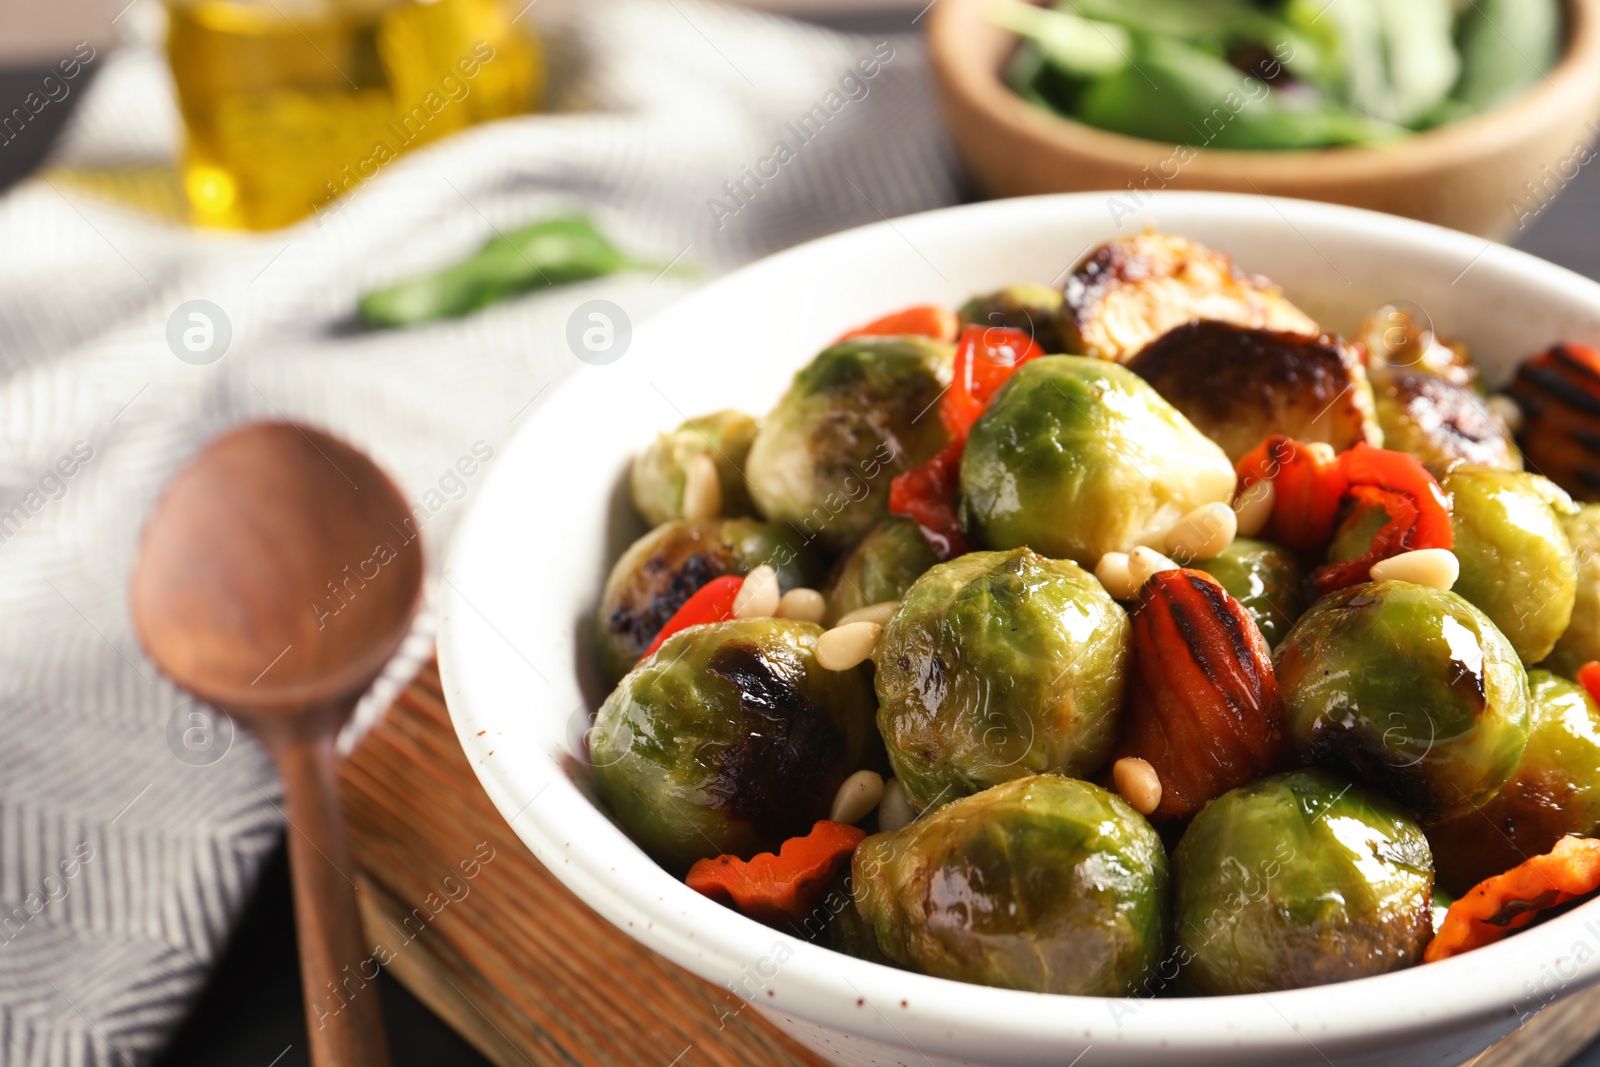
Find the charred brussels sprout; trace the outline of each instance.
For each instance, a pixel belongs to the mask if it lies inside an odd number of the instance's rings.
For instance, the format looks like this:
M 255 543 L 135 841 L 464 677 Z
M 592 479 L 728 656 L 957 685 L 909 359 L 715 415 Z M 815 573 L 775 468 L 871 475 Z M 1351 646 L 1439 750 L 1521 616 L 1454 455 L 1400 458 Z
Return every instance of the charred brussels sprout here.
M 1487 800 L 1509 779 L 1523 751 L 1528 732 L 1527 679 L 1509 642 L 1479 610 L 1454 593 L 1399 581 L 1380 581 L 1354 586 L 1320 599 L 1295 625 L 1276 652 L 1276 675 L 1289 717 L 1290 744 L 1306 762 L 1321 764 L 1375 786 L 1402 804 L 1427 826 L 1461 815 Z
M 768 520 L 790 524 L 829 549 L 842 550 L 860 540 L 887 511 L 889 485 L 894 476 L 929 459 L 947 440 L 946 432 L 932 407 L 949 381 L 953 346 L 917 337 L 867 337 L 828 347 L 796 375 L 790 388 L 765 421 L 750 450 L 745 473 L 751 497 Z
M 1440 484 L 1452 501 L 1452 523 L 1461 574 L 1453 590 L 1482 610 L 1507 637 L 1525 664 L 1537 663 L 1548 655 L 1570 621 L 1576 592 L 1577 575 L 1572 549 L 1562 525 L 1562 518 L 1578 510 L 1566 494 L 1542 476 L 1472 465 L 1452 467 Z
M 827 605 L 825 622 L 831 625 L 846 614 L 861 608 L 900 599 L 907 589 L 938 561 L 917 523 L 902 517 L 890 516 L 879 523 L 835 568 L 823 590 Z
M 1545 671 L 1530 671 L 1530 731 L 1527 746 L 1511 780 L 1482 808 L 1429 831 L 1441 883 L 1461 894 L 1484 879 L 1511 869 L 1530 857 L 1548 852 L 1563 835 L 1592 836 L 1600 826 L 1600 709 L 1579 685 Z
M 815 585 L 818 569 L 799 539 L 780 527 L 742 519 L 670 523 L 656 528 L 629 547 L 613 567 L 605 585 L 597 613 L 599 652 L 602 666 L 611 679 L 619 678 L 632 668 L 666 622 L 696 590 L 714 578 L 727 574 L 742 575 L 764 563 L 774 566 L 782 589 Z
M 1123 690 L 1129 635 L 1128 618 L 1095 578 L 1069 561 L 1046 559 L 1024 548 L 1010 552 L 976 552 L 932 568 L 909 589 L 883 631 L 875 651 L 878 722 L 893 768 L 914 807 L 920 809 L 979 791 L 998 783 L 1049 770 L 1080 776 L 1096 770 L 1111 752 Z
M 1522 470 L 1522 458 L 1505 426 L 1474 390 L 1432 375 L 1411 370 L 1391 370 L 1376 388 L 1377 412 L 1386 447 L 1411 453 L 1429 465 L 1437 467 L 1460 461 L 1509 470 Z
M 1124 551 L 1141 544 L 1157 544 L 1178 519 L 1198 505 L 1230 499 L 1236 482 L 1228 457 L 1140 378 L 1125 368 L 1101 360 L 1053 355 L 1028 362 L 1015 373 L 972 427 L 961 465 L 962 512 L 968 529 L 988 548 L 1009 549 L 1025 545 L 1051 557 L 1071 559 L 1090 568 L 1108 551 Z
M 1244 538 L 1236 538 L 1220 556 L 1191 564 L 1195 568 L 1211 574 L 1229 593 L 1249 610 L 1269 647 L 1276 647 L 1306 608 L 1304 586 L 1307 570 L 1296 554 L 1275 544 Z
M 974 298 L 960 309 L 959 315 L 962 326 L 973 324 L 985 326 L 1017 329 L 1031 336 L 1046 354 L 1062 354 L 1070 352 L 1064 329 L 1064 299 L 1060 291 L 1050 286 L 1035 284 L 1017 284 L 987 295 Z
M 1176 893 L 1175 956 L 1188 989 L 1205 994 L 1244 994 L 1312 986 L 1385 973 L 1417 963 L 1432 934 L 1432 860 L 1427 842 L 1418 827 L 1394 806 L 1325 771 L 1301 770 L 1240 787 L 1211 802 L 1193 821 L 1172 857 Z
M 1575 677 L 1579 668 L 1587 662 L 1600 659 L 1600 504 L 1584 504 L 1578 513 L 1565 519 L 1563 528 L 1574 551 L 1577 579 L 1572 618 L 1545 663 L 1549 668 L 1568 677 Z
M 690 466 L 703 456 L 712 461 L 717 477 L 721 506 L 716 513 L 725 516 L 749 515 L 752 511 L 743 471 L 746 458 L 759 426 L 752 417 L 736 411 L 725 411 L 689 420 L 670 433 L 660 434 L 655 442 L 636 456 L 631 467 L 630 484 L 632 499 L 641 517 L 652 526 L 685 518 L 684 497 Z
M 838 786 L 868 758 L 874 706 L 868 670 L 832 671 L 817 666 L 812 650 L 822 629 L 814 624 L 782 619 L 749 619 L 692 627 L 670 638 L 656 654 L 625 677 L 599 710 L 589 740 L 597 790 L 621 826 L 663 865 L 680 873 L 699 858 L 727 853 L 747 857 L 759 851 L 775 851 L 786 838 L 807 832 L 817 819 L 826 818 Z
M 1052 776 L 1020 779 L 950 804 L 898 831 L 869 837 L 858 847 L 852 862 L 856 909 L 875 931 L 879 948 L 893 961 L 930 975 L 993 986 L 1039 992 L 1101 996 L 1127 996 L 1146 984 L 1165 955 L 1170 904 L 1168 863 L 1159 836 L 1135 810 L 1117 796 L 1087 782 Z

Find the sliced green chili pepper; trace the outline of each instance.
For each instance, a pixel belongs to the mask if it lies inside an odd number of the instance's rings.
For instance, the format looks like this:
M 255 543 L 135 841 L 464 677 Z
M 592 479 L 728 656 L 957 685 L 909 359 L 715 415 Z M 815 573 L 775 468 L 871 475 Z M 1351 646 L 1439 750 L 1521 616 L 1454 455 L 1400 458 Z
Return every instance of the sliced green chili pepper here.
M 542 221 L 510 233 L 497 235 L 471 258 L 441 270 L 370 293 L 361 300 L 358 308 L 361 319 L 371 326 L 396 327 L 461 316 L 515 294 L 539 288 L 563 285 L 609 275 L 628 265 L 628 260 L 600 234 L 591 221 L 582 215 Z

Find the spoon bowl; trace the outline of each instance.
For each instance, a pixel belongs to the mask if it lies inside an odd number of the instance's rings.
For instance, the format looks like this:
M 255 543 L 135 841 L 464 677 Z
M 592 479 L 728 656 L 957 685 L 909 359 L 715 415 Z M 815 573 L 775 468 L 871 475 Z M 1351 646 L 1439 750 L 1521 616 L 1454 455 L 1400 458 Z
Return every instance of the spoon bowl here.
M 216 440 L 172 480 L 146 525 L 131 588 L 132 619 L 147 654 L 178 685 L 239 718 L 268 747 L 283 781 L 297 928 L 312 1062 L 319 1067 L 382 1067 L 388 1059 L 375 987 L 376 967 L 362 949 L 361 920 L 338 804 L 335 738 L 356 702 L 404 640 L 420 601 L 424 568 L 421 543 L 404 498 L 391 480 L 358 450 L 320 431 L 284 421 L 247 425 Z

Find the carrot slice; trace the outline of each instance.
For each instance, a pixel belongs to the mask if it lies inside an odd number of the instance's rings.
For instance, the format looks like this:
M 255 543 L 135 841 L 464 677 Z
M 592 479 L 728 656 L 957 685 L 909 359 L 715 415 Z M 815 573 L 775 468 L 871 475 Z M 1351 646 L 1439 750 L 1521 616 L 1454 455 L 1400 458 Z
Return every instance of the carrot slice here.
M 1532 858 L 1505 873 L 1486 879 L 1450 906 L 1440 930 L 1424 953 L 1425 964 L 1440 961 L 1499 941 L 1532 922 L 1539 913 L 1600 890 L 1600 840 L 1568 836 L 1561 839 L 1549 853 Z
M 847 860 L 866 835 L 862 829 L 830 820 L 818 820 L 808 834 L 784 841 L 777 855 L 761 852 L 747 861 L 728 854 L 696 861 L 685 879 L 689 887 L 768 925 L 803 921 L 817 906 L 841 863 Z

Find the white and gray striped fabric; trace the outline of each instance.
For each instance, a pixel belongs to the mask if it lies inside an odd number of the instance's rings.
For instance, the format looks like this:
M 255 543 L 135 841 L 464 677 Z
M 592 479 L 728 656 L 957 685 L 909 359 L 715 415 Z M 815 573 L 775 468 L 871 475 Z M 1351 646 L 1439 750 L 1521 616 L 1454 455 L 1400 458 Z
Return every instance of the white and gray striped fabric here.
M 690 0 L 547 1 L 534 9 L 559 60 L 560 112 L 485 126 L 387 165 L 332 216 L 262 236 L 200 233 L 136 214 L 47 171 L 0 199 L 0 730 L 0 1062 L 15 1066 L 148 1063 L 194 1000 L 279 831 L 278 786 L 267 758 L 242 735 L 222 755 L 204 715 L 143 658 L 128 620 L 126 589 L 142 520 L 166 480 L 207 440 L 240 420 L 289 416 L 329 428 L 374 454 L 419 505 L 434 562 L 474 485 L 456 463 L 495 450 L 537 410 L 541 391 L 576 365 L 566 326 L 577 305 L 603 296 L 636 322 L 684 292 L 686 265 L 706 276 L 821 233 L 955 201 L 958 184 L 917 37 L 856 38 Z M 658 276 L 642 272 L 517 300 L 459 322 L 396 333 L 358 333 L 348 323 L 362 291 L 470 252 L 499 230 L 576 208 L 588 211 L 633 255 L 679 266 Z M 181 134 L 160 52 L 136 42 L 92 59 L 99 67 L 52 162 L 67 168 L 121 166 L 170 159 Z M 177 359 L 167 340 L 169 316 L 188 300 L 210 300 L 228 318 L 233 338 L 221 359 L 203 366 Z M 153 0 L 138 0 L 123 22 L 155 14 Z M 594 433 L 612 432 L 596 411 Z

